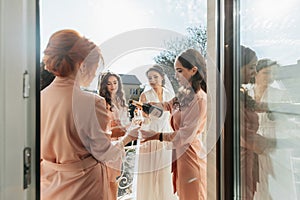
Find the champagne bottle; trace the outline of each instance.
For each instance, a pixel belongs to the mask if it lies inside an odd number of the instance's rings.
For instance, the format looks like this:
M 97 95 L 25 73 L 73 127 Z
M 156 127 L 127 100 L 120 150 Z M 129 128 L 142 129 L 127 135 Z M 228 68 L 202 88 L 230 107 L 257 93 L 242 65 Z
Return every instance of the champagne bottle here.
M 137 101 L 133 100 L 129 100 L 129 102 L 130 104 L 135 106 L 142 110 L 145 113 L 150 115 L 148 116 L 152 116 L 157 118 L 161 117 L 163 113 L 163 109 L 158 107 L 154 105 L 152 105 L 148 103 L 141 103 Z

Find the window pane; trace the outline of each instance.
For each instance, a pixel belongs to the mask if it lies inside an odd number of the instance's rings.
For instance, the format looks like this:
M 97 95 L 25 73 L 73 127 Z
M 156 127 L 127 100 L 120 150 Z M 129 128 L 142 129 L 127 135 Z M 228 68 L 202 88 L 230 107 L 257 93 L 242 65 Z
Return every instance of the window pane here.
M 246 0 L 240 2 L 240 40 L 241 44 L 240 49 L 240 106 L 241 110 L 240 115 L 240 129 L 241 137 L 240 141 L 241 177 L 241 193 L 243 198 L 250 199 L 300 199 L 300 140 L 299 136 L 300 120 L 300 95 L 299 90 L 300 82 L 298 77 L 300 73 L 300 58 L 299 54 L 300 46 L 300 39 L 299 41 L 300 30 L 299 26 L 300 20 L 300 2 L 296 0 L 277 1 L 265 0 Z

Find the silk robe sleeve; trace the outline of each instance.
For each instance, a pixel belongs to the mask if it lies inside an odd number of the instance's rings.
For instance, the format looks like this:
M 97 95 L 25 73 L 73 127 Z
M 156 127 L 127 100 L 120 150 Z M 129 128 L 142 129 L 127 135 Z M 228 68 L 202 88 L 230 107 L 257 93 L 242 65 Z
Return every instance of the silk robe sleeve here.
M 106 135 L 110 133 L 110 117 L 106 108 L 105 99 L 97 95 L 85 94 L 80 94 L 80 93 L 76 95 L 76 98 L 73 98 L 73 111 L 76 128 L 81 139 L 85 147 L 98 161 L 103 162 L 112 162 L 120 160 L 125 153 L 121 145 L 117 142 L 114 146 Z
M 176 111 L 180 114 L 176 116 L 175 111 L 173 114 L 173 119 L 178 125 L 178 126 L 172 134 L 166 134 L 165 138 L 173 143 L 173 148 L 177 148 L 191 144 L 196 138 L 198 133 L 202 133 L 204 130 L 206 122 L 207 110 L 207 102 L 205 97 L 203 96 L 196 95 L 190 104 L 179 111 Z M 169 102 L 164 104 L 164 109 L 172 111 L 173 99 Z

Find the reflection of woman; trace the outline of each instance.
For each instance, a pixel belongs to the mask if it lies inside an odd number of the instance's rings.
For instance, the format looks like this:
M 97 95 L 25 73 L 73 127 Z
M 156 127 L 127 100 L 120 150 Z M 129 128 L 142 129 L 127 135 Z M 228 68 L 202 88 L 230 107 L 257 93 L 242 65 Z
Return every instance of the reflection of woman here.
M 171 122 L 174 131 L 167 133 L 158 133 L 154 131 L 148 131 L 141 129 L 141 132 L 146 141 L 151 140 L 157 140 L 171 142 L 174 149 L 173 154 L 173 160 L 174 162 L 172 168 L 173 173 L 174 189 L 177 193 L 180 200 L 201 199 L 206 199 L 207 194 L 206 185 L 206 159 L 198 155 L 203 155 L 204 148 L 199 138 L 200 135 L 204 133 L 205 129 L 207 112 L 206 79 L 206 67 L 205 60 L 199 52 L 193 49 L 188 49 L 180 54 L 176 59 L 174 66 L 176 78 L 181 86 L 177 95 L 177 97 L 168 102 L 163 102 L 164 109 L 170 111 L 172 115 Z
M 62 199 L 79 199 L 83 200 L 88 199 L 92 200 L 101 199 L 110 200 L 111 196 L 107 191 L 108 182 L 106 165 L 111 164 L 116 167 L 120 167 L 121 156 L 124 155 L 124 145 L 136 138 L 127 134 L 122 140 L 114 145 L 109 140 L 106 135 L 109 131 L 109 116 L 105 107 L 105 100 L 100 96 L 82 91 L 79 86 L 88 86 L 94 78 L 101 56 L 99 48 L 92 42 L 88 40 L 75 31 L 71 30 L 64 30 L 56 32 L 52 35 L 44 52 L 45 55 L 43 59 L 47 69 L 56 76 L 53 82 L 41 92 L 41 195 L 41 199 L 45 200 Z M 137 135 L 137 129 L 133 129 L 130 134 Z
M 177 198 L 173 194 L 172 189 L 171 164 L 171 150 L 166 150 L 166 144 L 156 141 L 149 141 L 140 147 L 139 152 L 138 168 L 137 185 L 137 191 L 136 193 L 137 199 L 145 200 L 162 199 L 167 199 L 171 200 Z M 165 81 L 164 73 L 161 67 L 156 64 L 148 69 L 146 73 L 151 89 L 143 92 L 140 97 L 140 101 L 144 103 L 153 102 L 162 102 L 171 100 L 173 97 L 172 93 L 164 87 Z M 165 111 L 160 118 L 146 118 L 144 123 L 151 123 L 146 127 L 157 132 L 171 132 L 172 130 L 170 123 L 170 113 Z
M 287 142 L 288 148 L 286 145 L 284 149 L 280 145 L 281 141 L 283 138 L 287 139 L 288 137 L 286 126 L 288 123 L 286 120 L 286 116 L 275 112 L 258 112 L 259 122 L 258 134 L 270 139 L 276 139 L 277 143 L 276 149 L 269 149 L 272 151 L 265 151 L 261 154 L 259 154 L 259 182 L 255 199 L 259 200 L 260 199 L 268 200 L 273 199 L 296 199 L 296 195 L 292 188 L 294 187 L 292 173 L 290 155 L 292 147 L 291 141 Z M 262 59 L 258 61 L 256 68 L 257 73 L 255 77 L 255 82 L 253 90 L 248 93 L 254 98 L 256 102 L 265 103 L 272 109 L 272 104 L 289 102 L 288 96 L 283 89 L 280 89 L 275 85 L 273 75 L 278 66 L 277 62 L 269 59 Z M 285 124 L 284 129 L 278 125 Z M 281 187 L 283 182 L 285 187 Z
M 109 112 L 111 120 L 111 129 L 112 133 L 110 136 L 112 140 L 117 140 L 117 138 L 124 135 L 126 131 L 125 125 L 129 124 L 129 120 L 127 114 L 127 107 L 125 103 L 125 99 L 120 76 L 114 73 L 110 72 L 105 72 L 107 73 L 102 74 L 99 84 L 99 92 L 100 96 L 104 97 L 106 101 L 107 106 L 106 107 Z M 118 184 L 116 180 L 119 175 L 120 177 L 120 171 L 114 169 L 108 168 L 108 175 L 110 183 L 110 191 L 113 197 L 112 199 L 117 199 L 118 189 Z
M 269 140 L 261 135 L 257 134 L 259 126 L 259 118 L 257 112 L 261 112 L 267 109 L 261 104 L 260 104 L 250 97 L 247 90 L 241 86 L 240 118 L 241 146 L 240 152 L 241 156 L 241 188 L 242 198 L 250 200 L 254 198 L 254 195 L 257 190 L 257 185 L 259 181 L 259 170 L 258 155 L 264 153 L 266 149 L 273 148 L 275 144 L 273 140 Z M 241 47 L 241 68 L 240 70 L 241 84 L 248 84 L 252 78 L 256 75 L 256 68 L 257 58 L 256 54 L 252 49 L 242 46 Z
M 263 103 L 263 102 L 267 103 L 268 101 L 267 97 L 270 84 L 273 82 L 272 73 L 272 66 L 276 66 L 276 62 L 272 61 L 268 59 L 262 59 L 257 62 L 256 69 L 255 82 L 252 88 L 247 93 L 254 99 L 256 103 Z M 265 151 L 258 156 L 259 166 L 259 182 L 257 186 L 257 191 L 255 194 L 255 199 L 263 199 L 265 200 L 272 199 L 269 193 L 268 184 L 268 176 L 273 175 L 273 167 L 270 159 L 269 152 Z M 259 126 L 257 132 L 258 134 L 268 138 L 275 138 L 275 121 L 271 118 L 272 114 L 267 112 L 259 112 L 258 115 Z

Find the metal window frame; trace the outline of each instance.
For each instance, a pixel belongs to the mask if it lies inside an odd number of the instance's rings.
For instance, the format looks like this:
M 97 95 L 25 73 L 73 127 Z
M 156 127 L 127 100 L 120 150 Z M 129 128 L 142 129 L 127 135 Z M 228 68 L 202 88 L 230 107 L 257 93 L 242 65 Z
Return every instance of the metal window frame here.
M 224 79 L 225 90 L 227 99 L 227 104 L 225 105 L 227 110 L 224 128 L 224 136 L 223 141 L 221 144 L 221 164 L 222 168 L 221 173 L 221 199 L 229 200 L 234 199 L 240 199 L 240 125 L 240 101 L 239 97 L 240 81 L 239 73 L 240 75 L 239 64 L 239 56 L 240 37 L 239 33 L 240 27 L 239 22 L 239 0 L 221 0 L 221 34 L 223 37 L 221 40 L 221 72 Z

